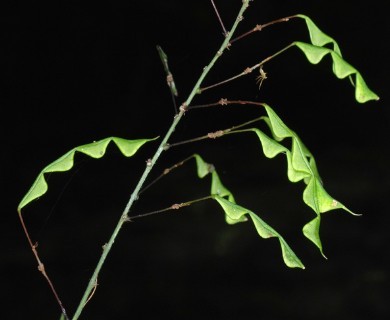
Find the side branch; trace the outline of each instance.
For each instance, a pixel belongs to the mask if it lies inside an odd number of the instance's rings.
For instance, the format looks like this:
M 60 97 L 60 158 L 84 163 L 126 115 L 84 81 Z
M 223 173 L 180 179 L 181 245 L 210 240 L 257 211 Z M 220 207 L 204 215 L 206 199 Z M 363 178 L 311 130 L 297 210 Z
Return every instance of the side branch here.
M 219 13 L 213 0 L 211 0 L 212 5 L 217 16 L 219 22 L 223 30 L 223 34 L 226 38 L 227 35 L 227 32 L 222 20 Z
M 222 130 L 218 130 L 214 132 L 211 132 L 205 135 L 190 139 L 170 144 L 170 147 L 176 147 L 181 145 L 203 140 L 208 139 L 216 139 L 221 137 L 227 134 L 232 133 L 241 128 L 247 126 L 251 124 L 259 121 L 263 119 L 263 117 L 260 117 L 256 118 L 246 122 L 230 128 Z M 207 105 L 207 107 L 221 105 L 220 101 L 216 103 Z M 227 99 L 225 104 L 231 104 L 236 103 L 233 101 L 227 101 Z M 202 106 L 194 106 L 194 108 L 199 107 L 204 107 Z M 222 99 L 219 101 L 224 100 L 226 99 Z M 245 103 L 240 103 L 243 104 L 247 104 Z
M 244 68 L 246 69 L 242 72 L 234 76 L 209 86 L 201 88 L 199 88 L 198 92 L 199 94 L 205 91 L 210 89 L 227 83 L 241 77 L 249 74 L 254 70 L 258 68 L 259 68 L 261 74 L 263 65 L 279 55 L 288 49 L 294 46 L 294 43 L 292 43 L 280 50 L 274 54 L 266 58 L 260 62 L 250 67 Z
M 297 17 L 295 16 L 289 16 L 287 17 L 281 18 L 261 25 L 257 24 L 254 28 L 231 40 L 229 44 L 230 45 L 235 42 L 244 38 L 256 32 L 261 31 L 267 27 L 271 26 L 272 25 L 284 22 L 288 22 L 290 19 L 295 18 Z
M 42 274 L 48 283 L 55 298 L 57 302 L 60 307 L 62 313 L 66 320 L 69 320 L 69 318 L 56 290 L 53 283 L 46 272 L 44 264 L 41 262 L 37 249 L 38 244 L 33 244 L 33 243 L 28 232 L 21 212 L 18 213 L 24 231 L 36 260 L 38 263 L 38 269 Z

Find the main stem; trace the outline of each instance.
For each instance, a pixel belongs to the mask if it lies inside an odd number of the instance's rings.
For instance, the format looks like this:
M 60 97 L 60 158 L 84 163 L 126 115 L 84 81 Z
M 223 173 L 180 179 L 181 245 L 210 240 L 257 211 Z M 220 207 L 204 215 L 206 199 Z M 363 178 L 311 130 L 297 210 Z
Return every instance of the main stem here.
M 184 104 L 180 108 L 180 112 L 175 117 L 170 127 L 151 160 L 147 162 L 147 165 L 126 206 L 109 240 L 104 246 L 103 252 L 101 256 L 90 280 L 72 320 L 77 320 L 79 317 L 93 289 L 96 285 L 98 276 L 103 265 L 110 251 L 112 246 L 124 223 L 129 220 L 128 214 L 142 187 L 146 179 L 163 151 L 169 139 L 186 111 L 186 109 L 190 104 L 198 91 L 204 79 L 215 63 L 222 54 L 224 50 L 228 47 L 230 40 L 236 29 L 239 23 L 243 18 L 243 14 L 249 5 L 249 0 L 243 0 L 243 3 L 235 21 L 230 31 L 226 35 L 225 39 L 221 46 L 209 64 L 204 68 L 202 73 L 191 92 Z

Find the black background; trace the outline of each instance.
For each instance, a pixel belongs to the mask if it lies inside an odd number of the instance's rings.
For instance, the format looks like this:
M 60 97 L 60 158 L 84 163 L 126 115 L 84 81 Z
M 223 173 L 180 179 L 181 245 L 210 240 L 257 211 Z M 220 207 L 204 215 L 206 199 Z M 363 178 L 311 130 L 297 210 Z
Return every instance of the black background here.
M 258 91 L 255 73 L 195 97 L 193 104 L 211 103 L 223 98 L 263 101 L 271 105 L 290 128 L 297 132 L 315 156 L 325 187 L 329 193 L 362 217 L 354 217 L 340 210 L 324 214 L 321 233 L 327 260 L 302 236 L 301 227 L 315 215 L 302 202 L 303 183 L 292 184 L 287 181 L 285 158 L 265 159 L 256 138 L 251 134 L 233 135 L 216 140 L 199 142 L 172 149 L 163 155 L 152 173 L 151 179 L 168 167 L 196 152 L 215 165 L 223 182 L 235 195 L 237 202 L 257 213 L 281 233 L 305 263 L 306 270 L 289 269 L 283 263 L 277 239 L 261 240 L 250 222 L 233 226 L 225 225 L 222 210 L 210 200 L 171 213 L 152 216 L 126 225 L 120 234 L 100 275 L 98 289 L 83 313 L 82 319 L 180 319 L 312 319 L 382 319 L 389 315 L 388 223 L 389 178 L 388 39 L 389 32 L 384 1 L 253 1 L 236 35 L 262 23 L 297 13 L 309 15 L 321 29 L 338 41 L 346 60 L 359 69 L 370 87 L 381 97 L 380 101 L 361 105 L 354 100 L 354 91 L 348 80 L 338 80 L 332 75 L 330 58 L 312 67 L 297 49 L 292 49 L 264 66 L 269 78 Z M 40 274 L 19 222 L 16 207 L 42 168 L 75 146 L 112 136 L 134 139 L 163 135 L 171 124 L 174 112 L 163 69 L 156 50 L 157 43 L 166 51 L 179 91 L 178 104 L 185 100 L 203 68 L 210 60 L 224 38 L 209 0 L 197 1 L 117 1 L 89 4 L 76 1 L 41 3 L 10 3 L 1 12 L 1 91 L 1 200 L 1 318 L 6 319 L 58 319 L 59 310 L 49 288 Z M 49 175 L 49 193 L 24 209 L 26 221 L 43 260 L 69 313 L 73 313 L 101 252 L 101 247 L 108 239 L 145 165 L 159 144 L 155 142 L 145 146 L 131 159 L 123 158 L 115 147 L 110 146 L 106 156 L 98 161 L 77 154 L 75 167 L 71 172 Z M 204 83 L 211 84 L 231 76 L 256 63 L 295 40 L 309 41 L 303 21 L 294 20 L 285 24 L 279 24 L 236 43 L 221 58 Z M 194 162 L 190 162 L 162 180 L 142 196 L 131 211 L 135 215 L 207 195 L 210 179 L 197 179 Z M 185 116 L 170 141 L 180 141 L 232 126 L 261 115 L 259 108 L 241 106 L 190 111 Z M 215 1 L 227 27 L 233 23 L 242 1 Z

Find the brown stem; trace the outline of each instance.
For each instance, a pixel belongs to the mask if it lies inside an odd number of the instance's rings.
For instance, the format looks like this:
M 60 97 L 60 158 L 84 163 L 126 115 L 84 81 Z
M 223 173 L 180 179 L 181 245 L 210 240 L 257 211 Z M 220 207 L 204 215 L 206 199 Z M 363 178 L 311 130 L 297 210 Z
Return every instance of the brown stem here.
M 296 17 L 295 14 L 294 16 L 290 16 L 278 19 L 272 21 L 261 25 L 257 24 L 255 27 L 248 31 L 233 39 L 229 42 L 229 45 L 250 35 L 253 33 L 260 31 L 261 31 L 265 28 L 278 23 L 287 22 L 291 19 Z
M 263 119 L 263 117 L 259 117 L 227 129 L 215 131 L 216 132 L 211 132 L 206 135 L 201 136 L 191 139 L 182 141 L 175 143 L 173 143 L 169 146 L 173 147 L 202 140 L 209 139 L 214 139 L 219 138 L 226 134 L 228 134 L 235 131 L 240 128 L 261 120 Z M 221 105 L 221 101 L 224 101 L 223 105 L 232 104 L 232 103 L 236 103 L 236 101 L 229 101 L 225 99 L 221 99 L 219 102 L 207 105 L 209 107 L 220 105 Z M 242 103 L 240 104 L 244 104 L 246 103 Z M 258 103 L 261 105 L 263 104 Z M 204 104 L 203 106 L 200 107 L 204 107 Z M 196 105 L 195 108 L 197 107 Z
M 22 226 L 27 238 L 37 262 L 38 262 L 38 269 L 42 274 L 48 283 L 56 300 L 59 305 L 61 309 L 61 311 L 64 316 L 66 320 L 69 320 L 69 317 L 68 317 L 65 309 L 56 291 L 52 281 L 50 279 L 45 269 L 44 265 L 41 261 L 38 254 L 37 248 L 38 244 L 33 244 L 24 221 L 21 213 L 19 211 L 19 216 Z
M 263 66 L 263 65 L 282 53 L 294 45 L 294 43 L 291 43 L 285 47 L 272 55 L 264 59 L 260 62 L 250 67 L 248 67 L 242 72 L 234 76 L 209 86 L 201 88 L 199 88 L 198 93 L 201 93 L 207 90 L 221 85 L 234 80 L 240 77 L 248 74 L 252 72 L 253 70 Z
M 189 206 L 193 204 L 194 203 L 210 199 L 214 196 L 211 195 L 209 196 L 207 196 L 197 199 L 181 203 L 176 203 L 166 208 L 145 213 L 134 216 L 129 217 L 131 221 L 135 219 L 141 218 L 152 215 L 156 214 L 161 213 L 172 210 L 177 210 L 183 207 Z
M 227 34 L 227 32 L 222 20 L 219 13 L 213 0 L 211 0 L 212 5 L 216 14 L 220 24 L 223 30 L 223 35 L 226 36 Z

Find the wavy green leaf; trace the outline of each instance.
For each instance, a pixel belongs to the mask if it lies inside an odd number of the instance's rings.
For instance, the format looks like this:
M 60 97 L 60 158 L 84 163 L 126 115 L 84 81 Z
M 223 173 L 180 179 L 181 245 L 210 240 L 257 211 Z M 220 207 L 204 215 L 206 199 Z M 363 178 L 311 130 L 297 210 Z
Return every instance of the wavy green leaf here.
M 208 163 L 203 160 L 199 154 L 195 154 L 192 156 L 196 159 L 198 178 L 204 178 L 207 174 L 211 173 L 211 186 L 210 195 L 217 195 L 221 197 L 226 197 L 230 202 L 235 203 L 234 197 L 230 190 L 227 189 L 222 183 L 213 165 Z M 247 221 L 246 217 L 242 217 L 241 219 L 232 219 L 227 215 L 225 215 L 225 219 L 228 224 L 235 224 L 235 223 Z
M 194 154 L 194 158 L 196 159 L 198 177 L 201 178 L 205 177 L 210 172 L 212 176 L 211 189 L 211 195 L 221 206 L 225 213 L 225 219 L 227 223 L 234 224 L 248 220 L 247 216 L 248 214 L 253 222 L 258 233 L 261 237 L 266 239 L 272 237 L 278 238 L 281 246 L 283 259 L 285 263 L 288 267 L 294 268 L 296 267 L 304 269 L 305 268 L 303 264 L 280 234 L 276 231 L 253 212 L 236 204 L 232 194 L 222 183 L 213 165 L 206 163 L 198 154 Z
M 300 260 L 281 235 L 265 222 L 254 213 L 253 212 L 217 195 L 216 194 L 213 198 L 220 204 L 224 211 L 226 215 L 230 217 L 231 220 L 235 220 L 240 221 L 247 214 L 251 218 L 258 233 L 261 237 L 266 239 L 268 238 L 275 237 L 279 239 L 280 244 L 282 251 L 282 256 L 285 263 L 288 267 L 293 268 L 305 268 Z
M 312 20 L 312 19 L 307 16 L 300 14 L 299 14 L 295 16 L 305 20 L 309 33 L 311 42 L 313 45 L 322 47 L 328 44 L 332 44 L 333 46 L 333 50 L 341 56 L 342 56 L 339 46 L 335 40 L 333 38 L 326 34 L 318 28 Z
M 349 76 L 351 80 L 353 75 L 355 76 L 355 82 L 352 81 L 355 87 L 355 99 L 360 103 L 364 103 L 371 100 L 377 100 L 380 98 L 370 89 L 369 89 L 359 71 L 343 59 L 339 46 L 335 40 L 320 30 L 309 17 L 300 14 L 295 16 L 305 20 L 310 36 L 311 44 L 297 41 L 291 44 L 297 46 L 303 52 L 311 64 L 318 64 L 325 55 L 330 54 L 333 61 L 333 72 L 340 80 Z M 328 44 L 332 44 L 334 49 L 323 47 Z
M 75 153 L 78 152 L 83 153 L 93 158 L 100 158 L 104 156 L 108 145 L 111 141 L 115 143 L 123 155 L 127 157 L 133 156 L 141 146 L 147 142 L 157 139 L 148 139 L 128 140 L 116 137 L 110 137 L 105 139 L 88 144 L 79 146 L 71 150 L 47 166 L 42 170 L 33 184 L 18 206 L 18 211 L 20 215 L 22 209 L 29 203 L 45 194 L 48 189 L 48 185 L 45 179 L 45 174 L 53 172 L 62 172 L 70 170 L 73 166 Z
M 356 215 L 342 204 L 327 193 L 324 188 L 313 156 L 303 143 L 296 133 L 287 127 L 270 106 L 263 104 L 268 116 L 263 118 L 269 127 L 274 138 L 270 137 L 260 130 L 256 128 L 246 129 L 256 133 L 261 143 L 265 157 L 272 158 L 279 154 L 285 154 L 287 159 L 287 173 L 288 179 L 292 182 L 297 182 L 303 180 L 306 185 L 303 194 L 303 199 L 306 204 L 313 209 L 318 216 L 303 227 L 303 234 L 316 245 L 323 255 L 323 250 L 319 234 L 320 214 L 335 209 L 342 209 L 352 214 Z M 277 142 L 286 138 L 291 138 L 292 142 L 291 150 Z

